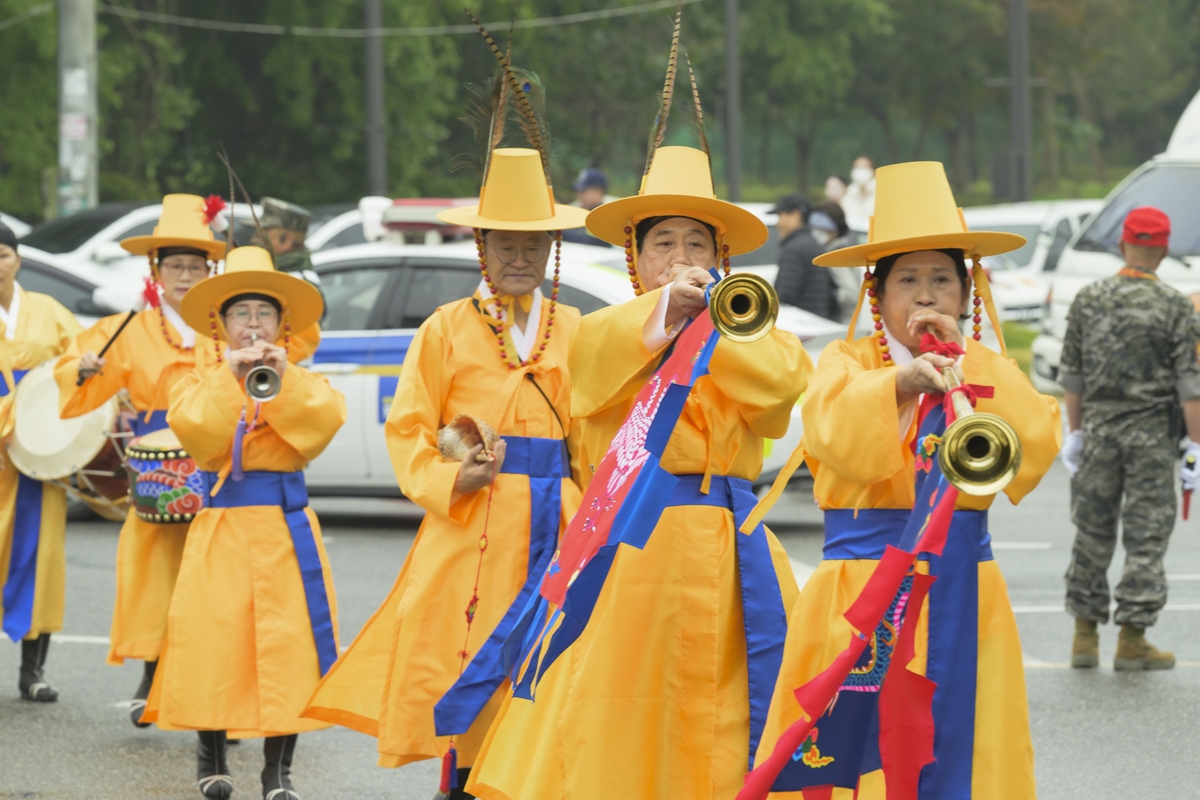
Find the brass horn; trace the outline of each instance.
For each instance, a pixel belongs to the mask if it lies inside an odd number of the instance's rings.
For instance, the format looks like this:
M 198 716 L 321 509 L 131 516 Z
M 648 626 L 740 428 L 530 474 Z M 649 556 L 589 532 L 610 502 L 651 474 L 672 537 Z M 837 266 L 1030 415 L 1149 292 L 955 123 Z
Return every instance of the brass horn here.
M 944 432 L 939 450 L 939 465 L 947 480 L 962 493 L 975 496 L 990 496 L 1002 491 L 1017 474 L 1021 460 L 1021 444 L 1017 433 L 1009 423 L 995 414 L 975 411 L 967 397 L 961 392 L 956 392 L 950 396 L 956 419 Z M 941 372 L 948 390 L 961 386 L 953 367 L 944 367 Z
M 772 285 L 764 279 L 751 273 L 740 273 L 723 278 L 711 290 L 709 300 L 709 311 L 715 329 L 723 336 L 735 342 L 754 342 L 764 337 L 773 329 L 779 310 L 778 297 Z
M 273 400 L 279 393 L 281 386 L 281 376 L 274 368 L 264 365 L 260 362 L 248 372 L 245 379 L 246 393 L 257 402 L 264 403 Z

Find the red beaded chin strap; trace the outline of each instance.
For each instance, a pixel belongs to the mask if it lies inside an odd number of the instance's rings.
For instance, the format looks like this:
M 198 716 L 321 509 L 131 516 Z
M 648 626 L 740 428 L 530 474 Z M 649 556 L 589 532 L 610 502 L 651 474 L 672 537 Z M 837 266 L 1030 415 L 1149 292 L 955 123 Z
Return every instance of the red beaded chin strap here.
M 211 336 L 213 342 L 216 361 L 218 364 L 223 363 L 223 358 L 221 352 L 217 321 L 216 320 L 217 312 L 215 307 L 210 307 L 209 313 Z
M 981 314 L 983 301 L 979 288 L 978 279 L 972 283 L 973 297 L 973 338 L 976 342 L 981 340 L 982 320 Z M 980 263 L 980 257 L 976 254 L 971 254 L 972 265 L 981 271 L 983 268 Z
M 877 280 L 869 266 L 864 276 L 864 284 L 866 288 L 866 293 L 870 301 L 870 308 L 874 325 L 873 336 L 875 337 L 885 366 L 894 366 L 895 363 L 890 353 L 890 346 L 885 334 L 881 311 L 878 301 Z
M 625 258 L 630 279 L 636 296 L 640 296 L 644 291 L 641 286 L 637 270 L 637 262 L 633 242 L 634 227 L 632 221 L 623 228 L 626 238 L 624 242 Z M 728 244 L 721 242 L 719 249 L 722 255 L 721 263 L 724 275 L 728 276 L 731 271 L 730 248 Z
M 498 342 L 500 358 L 512 371 L 526 365 L 531 365 L 539 361 L 550 340 L 558 301 L 560 281 L 562 230 L 554 231 L 553 236 L 555 244 L 554 269 L 552 284 L 552 291 L 545 330 L 542 339 L 528 361 L 514 361 L 509 358 L 504 339 L 505 321 L 505 312 L 499 301 L 499 291 L 490 276 L 487 265 L 486 248 L 481 229 L 474 229 L 481 274 L 485 283 L 495 300 L 496 314 L 496 323 L 489 323 Z

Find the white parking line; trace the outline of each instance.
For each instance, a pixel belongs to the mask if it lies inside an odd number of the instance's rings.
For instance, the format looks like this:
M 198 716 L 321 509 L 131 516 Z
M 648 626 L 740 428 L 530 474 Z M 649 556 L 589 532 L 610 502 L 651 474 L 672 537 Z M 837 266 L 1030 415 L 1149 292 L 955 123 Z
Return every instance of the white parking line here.
M 1051 549 L 1051 544 L 1046 542 L 1017 542 L 999 541 L 993 540 L 990 545 L 992 550 L 1046 550 Z
M 52 642 L 57 643 L 101 644 L 106 645 L 110 644 L 110 638 L 103 636 L 92 636 L 82 635 L 60 634 L 52 634 Z
M 1167 576 L 1168 581 L 1200 581 L 1200 574 L 1178 574 Z
M 1063 605 L 1047 605 L 1045 606 L 1013 606 L 1013 613 L 1018 614 L 1047 613 L 1067 613 Z M 1200 604 L 1168 604 L 1161 610 L 1176 612 L 1191 612 L 1200 611 Z M 1112 608 L 1116 608 L 1115 604 Z

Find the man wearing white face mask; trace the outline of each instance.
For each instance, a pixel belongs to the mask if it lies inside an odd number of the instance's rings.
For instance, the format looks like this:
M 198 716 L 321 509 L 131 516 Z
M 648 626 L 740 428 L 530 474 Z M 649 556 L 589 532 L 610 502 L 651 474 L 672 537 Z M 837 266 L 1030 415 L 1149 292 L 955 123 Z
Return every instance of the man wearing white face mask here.
M 853 163 L 851 174 L 851 182 L 840 202 L 851 228 L 856 230 L 867 231 L 870 217 L 874 214 L 875 200 L 875 168 L 872 160 L 866 156 L 860 156 Z

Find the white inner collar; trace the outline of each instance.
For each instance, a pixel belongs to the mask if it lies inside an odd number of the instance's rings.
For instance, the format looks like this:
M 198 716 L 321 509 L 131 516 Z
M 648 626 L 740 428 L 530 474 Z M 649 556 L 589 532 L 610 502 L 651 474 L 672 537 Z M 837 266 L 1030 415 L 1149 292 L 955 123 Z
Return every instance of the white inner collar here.
M 163 300 L 160 307 L 165 317 L 180 335 L 182 347 L 191 348 L 195 345 L 196 334 L 194 330 L 190 328 L 176 310 Z
M 539 287 L 534 290 L 525 330 L 520 329 L 516 323 L 515 314 L 513 320 L 505 320 L 508 324 L 507 330 L 517 351 L 517 354 L 521 361 L 527 361 L 531 355 L 533 347 L 536 342 L 540 324 L 540 314 L 543 295 Z M 481 280 L 479 290 L 482 298 L 486 301 L 494 296 L 485 281 Z
M 8 340 L 15 340 L 20 308 L 21 290 L 20 285 L 14 279 L 14 289 L 12 298 L 9 309 L 0 308 L 0 320 L 5 324 L 5 330 L 4 337 Z

